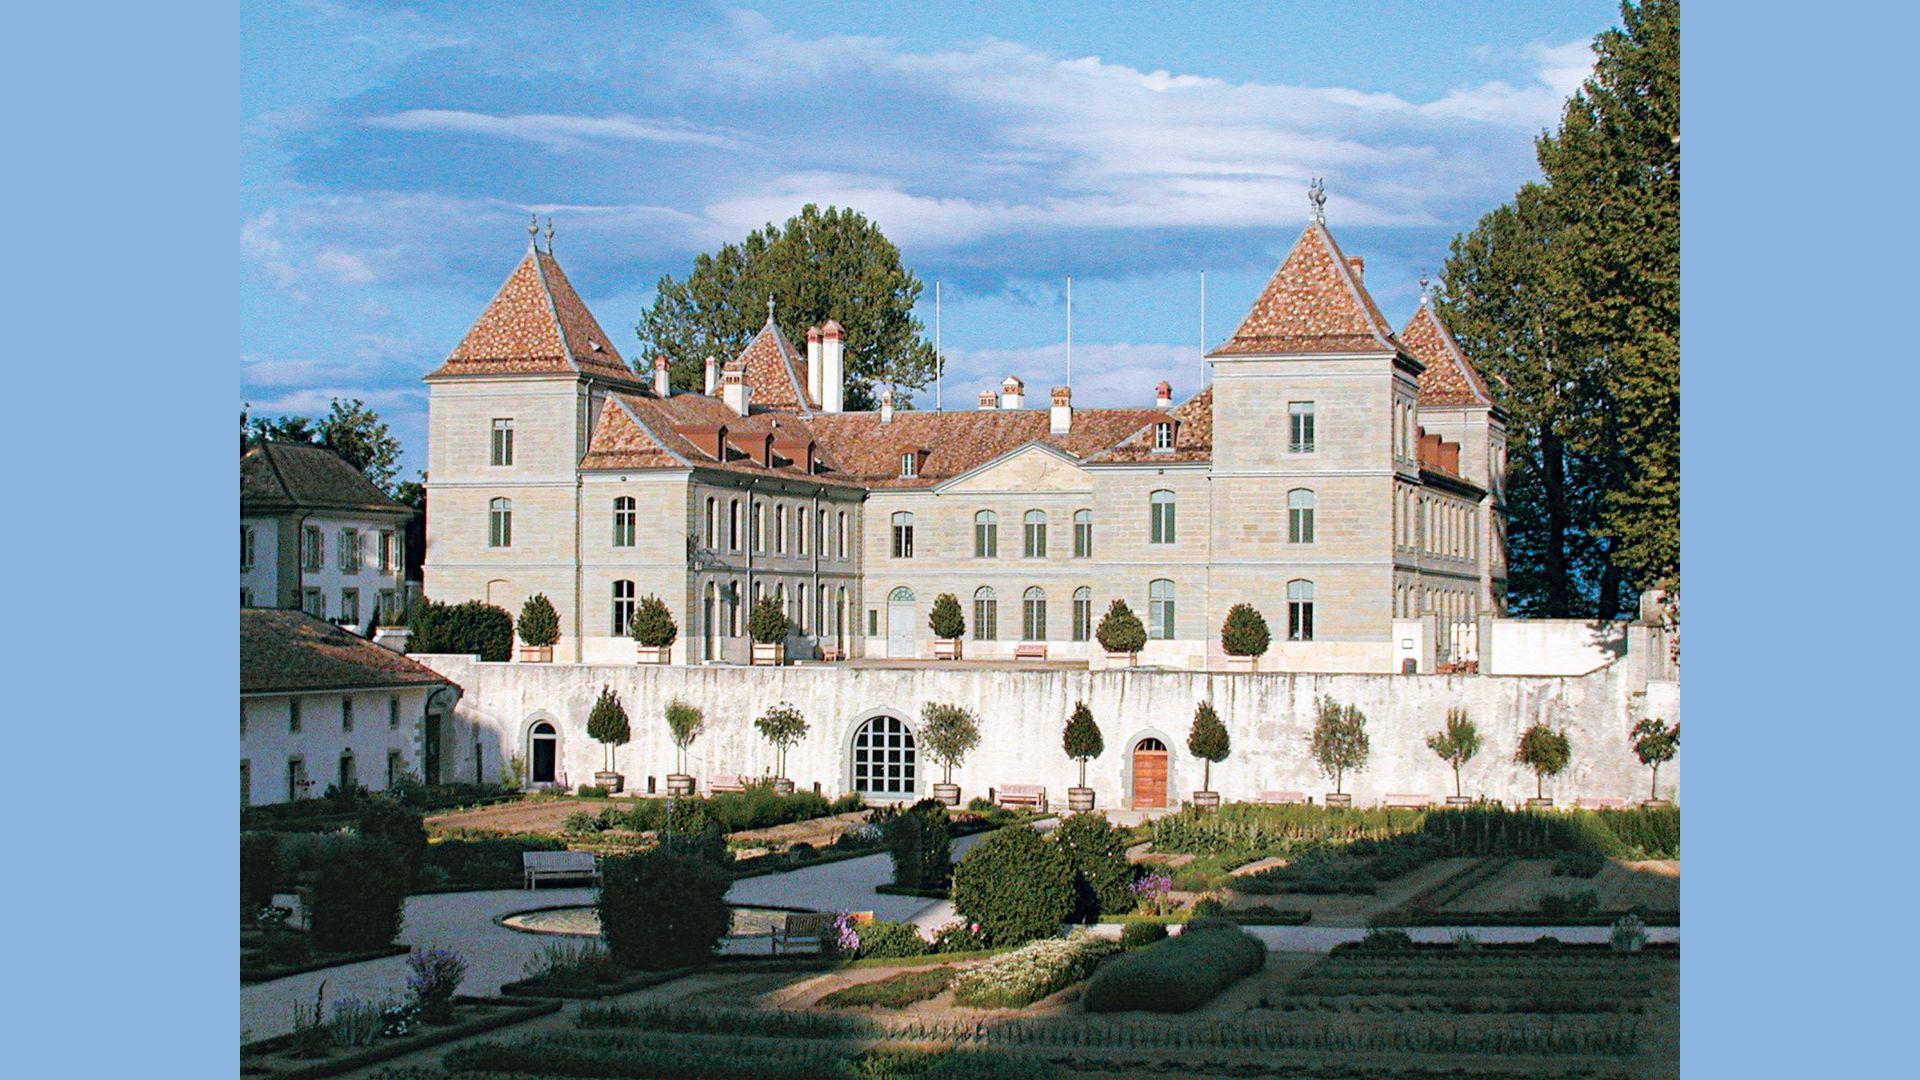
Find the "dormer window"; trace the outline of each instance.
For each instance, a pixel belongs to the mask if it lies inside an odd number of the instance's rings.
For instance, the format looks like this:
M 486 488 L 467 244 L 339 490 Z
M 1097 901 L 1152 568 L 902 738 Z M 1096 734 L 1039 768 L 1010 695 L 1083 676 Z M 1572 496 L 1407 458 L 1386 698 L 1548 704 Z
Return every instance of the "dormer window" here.
M 918 453 L 914 451 L 909 451 L 902 454 L 901 458 L 900 473 L 901 478 L 913 478 L 917 476 Z
M 1153 447 L 1154 451 L 1171 451 L 1174 447 L 1174 423 L 1170 421 L 1163 421 L 1154 424 Z

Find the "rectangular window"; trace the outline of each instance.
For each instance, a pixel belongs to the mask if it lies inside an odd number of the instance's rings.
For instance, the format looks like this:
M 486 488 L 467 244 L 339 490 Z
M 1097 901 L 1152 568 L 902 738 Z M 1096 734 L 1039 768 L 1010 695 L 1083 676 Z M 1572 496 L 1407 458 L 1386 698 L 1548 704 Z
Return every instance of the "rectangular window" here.
M 512 418 L 497 418 L 492 421 L 491 442 L 491 464 L 495 466 L 511 466 L 513 462 L 513 443 L 514 433 Z
M 357 777 L 354 754 L 349 750 L 342 754 L 339 760 L 338 777 L 338 788 L 343 792 L 357 786 Z
M 391 530 L 381 530 L 378 535 L 378 568 L 380 573 L 387 574 L 394 572 L 397 562 L 397 555 L 395 545 L 395 533 Z
M 255 531 L 253 527 L 242 525 L 241 530 L 241 567 L 243 571 L 251 569 L 254 565 Z
M 1288 607 L 1288 640 L 1299 641 L 1313 641 L 1314 605 L 1313 600 L 1290 600 Z
M 1045 640 L 1047 636 L 1046 625 L 1046 603 L 1044 599 L 1027 598 L 1023 600 L 1022 640 L 1031 642 Z
M 992 558 L 997 556 L 997 522 L 990 520 L 982 520 L 977 518 L 975 528 L 975 558 Z
M 794 538 L 794 550 L 797 555 L 804 556 L 808 554 L 808 512 L 803 508 L 797 508 L 793 516 Z M 821 516 L 824 522 L 824 511 Z
M 249 607 L 253 606 L 253 595 L 251 589 L 243 588 L 240 591 L 240 603 L 242 607 Z
M 1172 544 L 1176 542 L 1176 504 L 1170 492 L 1154 492 L 1151 503 L 1150 516 L 1150 542 L 1154 544 Z
M 1315 419 L 1314 402 L 1294 402 L 1289 404 L 1289 451 L 1296 453 L 1315 452 Z
M 1170 422 L 1160 422 L 1155 425 L 1153 449 L 1157 451 L 1171 451 L 1174 447 L 1174 425 Z
M 894 558 L 907 559 L 913 556 L 914 527 L 910 515 L 896 515 L 896 520 L 893 526 L 893 540 L 892 553 Z
M 1090 512 L 1083 511 L 1076 513 L 1074 521 L 1074 558 L 1090 558 L 1092 553 L 1093 526 Z
M 836 558 L 843 560 L 847 558 L 848 540 L 848 515 L 844 512 L 840 512 L 838 516 L 838 522 L 836 548 Z M 824 530 L 825 514 L 823 510 L 821 520 L 822 526 Z
M 868 610 L 867 629 L 867 637 L 878 637 L 878 619 L 879 613 L 877 608 Z
M 901 478 L 914 478 L 917 474 L 917 452 L 910 451 L 902 454 L 900 472 Z
M 342 731 L 349 733 L 353 731 L 354 719 L 354 702 L 352 696 L 343 696 L 340 702 Z
M 1294 543 L 1312 543 L 1314 539 L 1314 508 L 1309 507 L 1294 507 L 1289 509 L 1289 542 Z
M 289 732 L 297 734 L 301 731 L 302 716 L 301 709 L 301 701 L 297 698 L 289 698 Z
M 326 613 L 325 594 L 319 588 L 308 588 L 303 591 L 302 608 L 306 613 L 316 618 L 325 619 Z
M 1024 555 L 1029 558 L 1045 558 L 1047 551 L 1047 528 L 1044 518 L 1035 520 L 1030 517 L 1023 525 Z
M 757 553 L 764 553 L 766 549 L 765 544 L 765 505 L 757 502 L 752 505 L 752 518 L 751 525 L 753 550 Z
M 404 770 L 404 758 L 401 752 L 396 750 L 390 750 L 387 755 L 386 774 L 386 787 L 391 790 Z
M 397 730 L 399 726 L 400 712 L 400 700 L 396 694 L 390 697 L 388 710 L 389 730 Z
M 303 569 L 307 571 L 318 571 L 324 568 L 324 544 L 322 532 L 318 527 L 308 526 L 303 530 L 302 559 Z
M 359 591 L 356 587 L 341 590 L 340 618 L 342 622 L 356 627 L 360 622 Z
M 361 564 L 361 551 L 360 534 L 357 529 L 347 528 L 340 533 L 338 542 L 339 550 L 338 565 L 343 572 L 358 572 Z
M 251 789 L 250 760 L 242 759 L 240 763 L 240 800 L 243 807 L 251 805 Z
M 736 499 L 729 502 L 728 513 L 728 549 L 737 552 L 741 550 L 740 515 L 740 504 Z
M 1156 599 L 1150 599 L 1148 636 L 1153 639 L 1168 640 L 1173 637 L 1174 617 L 1174 601 L 1170 599 Z
M 309 785 L 304 760 L 299 757 L 290 757 L 287 763 L 287 793 L 288 801 L 298 801 L 305 797 Z
M 376 595 L 376 615 L 383 619 L 398 613 L 395 590 L 390 589 L 382 589 Z

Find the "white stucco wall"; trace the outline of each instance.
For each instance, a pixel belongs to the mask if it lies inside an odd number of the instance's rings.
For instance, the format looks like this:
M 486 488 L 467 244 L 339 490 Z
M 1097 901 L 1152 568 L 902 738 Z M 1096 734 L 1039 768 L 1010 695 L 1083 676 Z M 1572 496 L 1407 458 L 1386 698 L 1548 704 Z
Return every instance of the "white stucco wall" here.
M 305 797 L 317 797 L 338 780 L 341 755 L 349 748 L 353 751 L 357 783 L 373 791 L 387 787 L 387 757 L 390 750 L 402 753 L 404 769 L 419 772 L 420 728 L 430 694 L 437 686 L 392 689 L 246 696 L 241 699 L 242 726 L 239 757 L 250 766 L 250 806 L 288 802 L 288 761 L 295 756 L 303 758 L 311 785 Z M 450 747 L 462 771 L 461 779 L 471 779 L 472 738 Z M 343 730 L 341 699 L 353 700 L 353 730 Z M 300 701 L 301 723 L 298 733 L 290 729 L 289 702 Z M 398 726 L 390 726 L 390 700 L 399 700 Z
M 1168 789 L 1183 799 L 1200 785 L 1200 768 L 1184 748 L 1196 702 L 1211 699 L 1232 735 L 1233 754 L 1213 771 L 1213 786 L 1228 799 L 1251 799 L 1266 790 L 1330 791 L 1308 754 L 1317 695 L 1359 706 L 1368 716 L 1373 758 L 1364 771 L 1346 780 L 1357 805 L 1373 805 L 1386 793 L 1450 794 L 1452 773 L 1423 745 L 1453 705 L 1465 706 L 1482 733 L 1484 749 L 1465 771 L 1466 791 L 1515 802 L 1533 794 L 1533 775 L 1510 760 L 1521 730 L 1540 719 L 1567 729 L 1573 748 L 1572 766 L 1546 790 L 1564 803 L 1583 797 L 1644 798 L 1646 772 L 1628 748 L 1627 732 L 1649 699 L 1615 667 L 1586 677 L 1392 676 L 924 669 L 661 667 L 606 665 L 480 663 L 468 657 L 417 657 L 465 689 L 456 716 L 505 755 L 525 752 L 527 730 L 536 719 L 552 720 L 561 732 L 560 767 L 576 785 L 602 766 L 602 748 L 585 736 L 586 717 L 603 684 L 615 688 L 633 721 L 635 740 L 618 750 L 617 766 L 636 790 L 674 770 L 674 754 L 662 716 L 666 702 L 678 696 L 705 709 L 709 727 L 690 751 L 689 771 L 702 779 L 718 774 L 772 772 L 775 752 L 752 729 L 752 720 L 777 700 L 795 702 L 814 725 L 807 739 L 789 754 L 788 773 L 799 785 L 837 794 L 850 785 L 850 739 L 861 720 L 884 711 L 916 724 L 922 706 L 931 701 L 959 702 L 982 717 L 982 745 L 954 776 L 969 798 L 1008 783 L 1038 783 L 1062 801 L 1078 770 L 1061 749 L 1060 732 L 1075 701 L 1088 700 L 1105 735 L 1106 752 L 1089 766 L 1088 779 L 1105 807 L 1125 806 L 1130 793 L 1130 748 L 1145 736 L 1157 737 L 1172 750 Z M 1662 792 L 1679 788 L 1678 760 L 1662 769 Z M 923 763 L 917 788 L 922 795 L 939 777 L 931 763 Z M 1659 699 L 1677 709 L 1677 688 Z
M 1482 670 L 1489 674 L 1512 675 L 1581 675 L 1603 667 L 1626 652 L 1626 622 L 1567 619 L 1493 619 L 1491 649 Z

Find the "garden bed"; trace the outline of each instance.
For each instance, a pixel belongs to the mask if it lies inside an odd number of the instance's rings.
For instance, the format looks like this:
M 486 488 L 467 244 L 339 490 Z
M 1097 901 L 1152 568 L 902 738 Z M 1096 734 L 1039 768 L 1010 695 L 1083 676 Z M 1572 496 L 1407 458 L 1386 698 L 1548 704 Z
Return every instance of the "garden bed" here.
M 1506 911 L 1485 912 L 1438 911 L 1417 913 L 1389 912 L 1376 917 L 1376 925 L 1424 927 L 1440 926 L 1483 927 L 1571 927 L 1610 926 L 1628 912 L 1599 912 L 1588 914 L 1554 914 Z M 1645 925 L 1653 927 L 1679 927 L 1681 917 L 1677 911 L 1653 912 L 1637 911 Z
M 360 1047 L 330 1046 L 327 1056 L 316 1058 L 296 1057 L 295 1052 L 300 1036 L 288 1034 L 244 1045 L 241 1049 L 240 1075 L 248 1077 L 270 1077 L 276 1080 L 297 1080 L 333 1076 L 371 1066 L 400 1056 L 554 1013 L 562 1006 L 559 1001 L 532 1001 L 456 996 L 454 1023 L 440 1026 L 418 1026 L 407 1035 L 378 1037 L 371 1045 Z
M 1242 925 L 1305 925 L 1311 921 L 1312 911 L 1299 909 L 1279 909 L 1263 906 L 1252 908 L 1228 909 L 1211 917 L 1223 918 Z M 1101 916 L 1098 921 L 1103 924 L 1129 925 L 1138 923 L 1168 925 L 1184 924 L 1195 917 L 1190 908 L 1166 914 L 1132 913 L 1119 915 Z
M 380 949 L 341 953 L 319 954 L 302 961 L 279 964 L 267 963 L 248 965 L 248 953 L 260 951 L 248 948 L 247 935 L 243 932 L 240 974 L 241 985 L 248 985 L 265 982 L 300 974 L 409 953 L 410 946 L 394 944 Z M 285 930 L 284 933 L 305 933 L 297 930 Z
M 873 891 L 883 894 L 941 900 L 950 899 L 950 890 L 945 888 L 921 888 L 897 885 L 889 883 L 875 886 Z
M 625 994 L 670 982 L 699 970 L 691 967 L 639 972 L 614 967 L 609 964 L 599 969 L 594 976 L 534 976 L 501 985 L 499 992 L 503 997 L 550 999 L 593 1000 Z

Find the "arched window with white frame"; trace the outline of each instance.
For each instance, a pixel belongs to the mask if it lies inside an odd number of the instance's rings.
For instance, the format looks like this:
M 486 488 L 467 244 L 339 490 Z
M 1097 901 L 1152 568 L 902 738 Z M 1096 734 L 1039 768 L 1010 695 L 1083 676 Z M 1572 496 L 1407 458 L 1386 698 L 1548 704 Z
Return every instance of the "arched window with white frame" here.
M 1176 542 L 1176 495 L 1170 490 L 1161 489 L 1152 492 L 1150 496 L 1150 531 L 1149 542 L 1155 544 L 1172 544 Z
M 512 540 L 512 502 L 509 498 L 500 497 L 489 500 L 489 547 L 500 548 L 510 547 Z
M 974 519 L 974 554 L 976 558 L 997 558 L 997 514 L 989 509 L 976 512 Z
M 637 606 L 635 581 L 620 578 L 612 583 L 612 625 L 611 632 L 613 636 L 624 636 L 628 634 L 630 625 Z
M 977 641 L 991 641 L 997 639 L 997 598 L 995 590 L 989 586 L 982 586 L 977 589 L 974 595 L 974 606 L 972 632 L 973 639 Z
M 1036 509 L 1027 511 L 1024 516 L 1023 541 L 1023 556 L 1029 558 L 1045 558 L 1047 553 L 1047 516 L 1045 512 Z
M 1312 581 L 1297 578 L 1287 584 L 1288 610 L 1288 641 L 1310 641 L 1314 639 L 1314 621 L 1315 587 Z
M 1149 617 L 1148 636 L 1153 639 L 1170 640 L 1175 636 L 1175 587 L 1171 579 L 1156 579 L 1149 583 Z
M 1316 495 L 1311 489 L 1297 488 L 1289 491 L 1287 496 L 1288 514 L 1288 537 L 1290 543 L 1309 544 L 1314 542 Z
M 1026 588 L 1023 595 L 1022 612 L 1022 640 L 1030 642 L 1045 641 L 1047 636 L 1046 626 L 1047 604 L 1045 590 L 1037 586 Z

